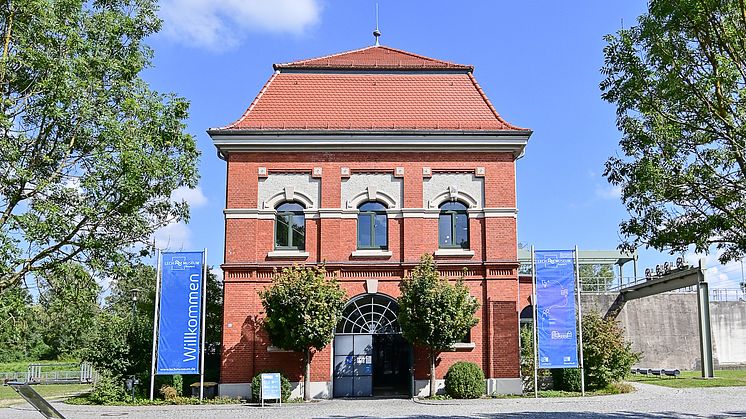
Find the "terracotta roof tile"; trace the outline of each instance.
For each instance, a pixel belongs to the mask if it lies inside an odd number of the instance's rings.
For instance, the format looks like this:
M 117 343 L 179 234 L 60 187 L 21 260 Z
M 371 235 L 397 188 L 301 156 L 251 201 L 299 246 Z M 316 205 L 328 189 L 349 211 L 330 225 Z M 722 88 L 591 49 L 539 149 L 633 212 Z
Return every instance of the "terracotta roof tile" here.
M 499 116 L 473 77 L 470 67 L 427 58 L 386 47 L 371 47 L 351 52 L 275 66 L 278 70 L 269 80 L 241 118 L 222 129 L 275 130 L 462 130 L 468 131 L 524 130 L 508 123 Z M 395 62 L 406 71 L 386 71 L 386 66 L 393 66 Z M 397 57 L 382 61 L 381 57 Z M 382 70 L 366 72 L 361 69 Z M 343 70 L 342 63 L 350 63 Z M 332 71 L 314 71 L 321 68 Z

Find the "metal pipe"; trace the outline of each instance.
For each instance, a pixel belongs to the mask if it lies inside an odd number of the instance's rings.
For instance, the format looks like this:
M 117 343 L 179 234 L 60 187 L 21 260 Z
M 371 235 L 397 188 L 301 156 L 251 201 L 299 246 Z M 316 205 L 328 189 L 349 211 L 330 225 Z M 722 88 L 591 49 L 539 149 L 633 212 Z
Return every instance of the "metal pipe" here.
M 202 403 L 204 394 L 204 369 L 205 347 L 205 329 L 207 305 L 206 293 L 207 285 L 207 277 L 208 273 L 207 262 L 207 248 L 204 248 L 203 259 L 203 268 L 202 301 L 201 338 L 202 340 L 201 345 L 200 368 L 200 388 L 199 399 Z
M 153 338 L 151 357 L 150 385 L 149 394 L 149 399 L 153 401 L 154 391 L 154 382 L 156 363 L 156 350 L 158 331 L 159 311 L 161 276 L 161 259 L 162 257 L 160 249 L 157 249 L 157 272 L 155 296 L 153 329 L 152 340 Z
M 581 384 L 581 395 L 585 396 L 584 366 L 583 357 L 583 344 L 582 321 L 581 291 L 580 283 L 579 262 L 579 254 L 578 247 L 576 244 L 575 249 L 575 280 L 576 292 L 577 314 L 578 319 L 577 322 L 579 342 L 579 360 Z M 622 268 L 620 264 L 620 274 Z
M 533 244 L 531 247 L 532 291 L 533 321 L 532 328 L 533 326 L 533 335 L 534 343 L 533 347 L 534 357 L 534 388 L 535 398 L 538 398 L 538 352 L 537 319 L 536 285 L 536 274 L 535 251 Z
M 701 360 L 701 368 L 702 378 L 714 378 L 714 372 L 710 320 L 708 283 L 705 278 L 705 258 L 699 260 L 699 280 L 697 286 L 697 293 L 699 325 Z

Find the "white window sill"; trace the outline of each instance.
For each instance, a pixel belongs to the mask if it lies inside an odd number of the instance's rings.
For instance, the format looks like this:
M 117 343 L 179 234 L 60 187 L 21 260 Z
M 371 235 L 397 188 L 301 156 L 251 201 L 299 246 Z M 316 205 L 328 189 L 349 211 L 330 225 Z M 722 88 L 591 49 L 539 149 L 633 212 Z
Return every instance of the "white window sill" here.
M 392 256 L 392 252 L 385 250 L 376 250 L 373 249 L 369 250 L 356 250 L 352 252 L 352 257 L 368 257 L 372 258 L 381 257 L 388 257 Z
M 450 351 L 469 351 L 474 349 L 475 347 L 475 343 L 471 342 L 469 343 L 456 343 L 451 346 Z
M 306 258 L 309 256 L 309 252 L 294 250 L 275 250 L 277 251 L 272 251 L 267 254 L 267 257 L 272 258 Z
M 474 251 L 465 249 L 440 249 L 435 252 L 435 257 L 471 257 L 475 255 Z
M 271 345 L 267 347 L 267 352 L 281 352 L 279 353 L 285 352 L 289 353 L 292 352 L 296 352 L 292 350 L 285 349 Z

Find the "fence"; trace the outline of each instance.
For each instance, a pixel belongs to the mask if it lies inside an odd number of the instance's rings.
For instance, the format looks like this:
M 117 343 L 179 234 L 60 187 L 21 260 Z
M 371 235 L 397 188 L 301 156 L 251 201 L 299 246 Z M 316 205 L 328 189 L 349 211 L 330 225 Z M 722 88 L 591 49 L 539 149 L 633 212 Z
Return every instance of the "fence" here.
M 90 363 L 84 362 L 80 364 L 73 363 L 67 364 L 30 364 L 25 372 L 0 372 L 0 378 L 3 382 L 14 381 L 22 381 L 33 384 L 68 384 L 75 383 L 90 384 L 95 382 L 98 378 L 98 374 L 94 369 Z M 59 370 L 60 367 L 70 367 L 70 369 Z

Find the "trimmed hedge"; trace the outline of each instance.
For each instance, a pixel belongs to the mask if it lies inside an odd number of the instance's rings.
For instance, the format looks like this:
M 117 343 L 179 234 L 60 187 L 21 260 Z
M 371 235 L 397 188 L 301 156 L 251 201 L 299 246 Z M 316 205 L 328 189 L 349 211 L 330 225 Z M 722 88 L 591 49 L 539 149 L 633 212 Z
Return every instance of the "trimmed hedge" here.
M 483 371 L 476 363 L 461 361 L 452 365 L 445 376 L 445 390 L 447 394 L 453 398 L 462 399 L 468 399 L 479 398 L 485 394 L 485 379 Z
M 261 376 L 262 373 L 275 373 L 279 371 L 263 370 L 256 374 L 252 380 L 251 384 L 252 400 L 254 402 L 261 402 L 260 398 Z M 286 402 L 290 396 L 291 388 L 290 382 L 284 374 L 280 373 L 281 375 L 281 392 L 282 402 Z

